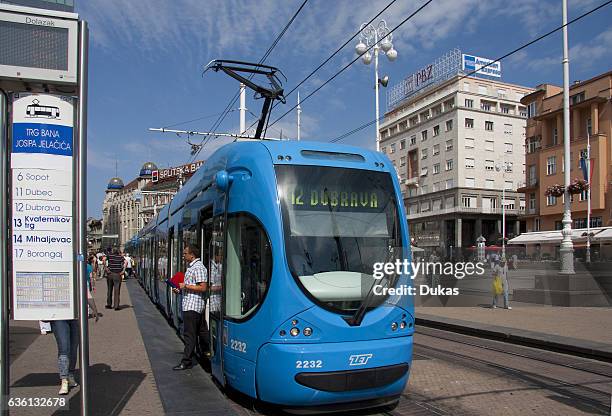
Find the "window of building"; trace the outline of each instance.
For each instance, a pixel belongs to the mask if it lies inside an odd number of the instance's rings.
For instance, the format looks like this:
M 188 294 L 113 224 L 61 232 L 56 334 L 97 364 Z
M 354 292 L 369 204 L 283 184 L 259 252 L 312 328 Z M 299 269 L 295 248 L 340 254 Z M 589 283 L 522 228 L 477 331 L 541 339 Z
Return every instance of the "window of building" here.
M 516 209 L 515 206 L 515 199 L 505 199 L 504 204 L 504 208 L 509 210 L 513 210 Z
M 444 110 L 447 111 L 448 111 L 454 108 L 455 102 L 454 104 L 454 99 L 450 99 L 444 102 Z
M 512 124 L 504 124 L 504 134 L 510 136 L 508 135 L 512 135 L 513 131 L 513 127 Z
M 427 120 L 431 117 L 430 115 L 430 111 L 428 110 L 425 111 L 420 113 L 420 121 L 423 122 Z
M 433 137 L 435 137 L 439 135 L 440 133 L 440 127 L 441 126 L 437 125 L 433 127 Z
M 453 159 L 450 159 L 446 161 L 446 171 L 449 171 L 453 169 Z
M 427 176 L 428 172 L 428 168 L 426 167 L 422 167 L 421 170 L 420 176 L 423 177 L 423 176 Z
M 475 159 L 473 158 L 466 158 L 465 161 L 465 168 L 469 169 L 473 169 L 475 166 Z
M 485 85 L 478 85 L 478 88 L 479 94 L 483 95 L 487 95 L 487 86 Z
M 439 188 L 440 182 L 435 182 L 434 184 L 433 182 L 432 188 L 432 192 L 436 192 L 439 191 L 440 187 Z
M 440 172 L 440 163 L 437 163 L 433 165 L 433 174 L 439 174 Z
M 510 112 L 511 106 L 506 105 L 502 104 L 500 105 L 501 113 L 505 114 L 509 114 Z
M 485 188 L 488 189 L 494 189 L 495 185 L 495 183 L 494 179 L 485 179 Z
M 485 150 L 488 151 L 494 151 L 494 141 L 492 140 L 485 140 Z
M 505 148 L 505 153 L 513 153 L 513 143 L 506 142 L 505 144 L 504 142 Z
M 536 208 L 536 194 L 534 193 L 530 193 L 529 200 L 529 209 L 531 210 L 535 210 Z
M 418 116 L 414 116 L 409 119 L 410 126 L 412 127 L 418 124 Z
M 498 89 L 498 97 L 504 99 L 507 97 L 506 90 L 502 89 Z
M 421 190 L 421 195 L 429 193 L 428 192 L 428 185 L 424 185 L 420 188 Z
M 602 221 L 602 217 L 598 217 L 600 216 L 596 217 L 591 217 L 591 228 L 600 227 L 604 226 L 603 225 Z
M 397 132 L 397 126 L 393 126 L 389 128 L 389 134 L 392 135 L 396 134 Z
M 494 123 L 491 121 L 485 121 L 485 130 L 488 131 L 493 131 L 494 129 Z
M 473 108 L 473 103 L 474 105 L 473 99 L 465 99 L 465 107 L 469 108 Z
M 386 149 L 387 150 L 385 146 L 383 146 L 382 148 L 381 146 L 381 151 L 382 153 L 386 153 Z
M 465 118 L 465 128 L 473 128 L 474 126 L 474 120 L 470 118 Z
M 406 143 L 405 139 L 403 140 L 401 140 L 400 143 L 400 150 L 404 150 L 406 147 Z
M 381 135 L 380 133 L 382 139 L 386 138 L 389 134 L 388 135 L 388 130 L 384 129 L 386 130 L 381 131 Z
M 406 158 L 407 157 L 403 156 L 401 157 L 400 158 L 400 166 L 402 167 L 406 165 Z
M 450 189 L 454 187 L 453 179 L 447 179 L 445 183 L 445 185 L 446 189 Z M 453 205 L 450 206 L 454 206 L 454 197 L 453 199 Z
M 535 101 L 530 103 L 527 106 L 527 112 L 526 114 L 527 118 L 532 118 L 536 116 L 537 115 L 536 108 L 536 103 Z
M 475 178 L 465 178 L 465 186 L 468 187 L 475 187 Z
M 439 144 L 435 144 L 433 147 L 433 155 L 438 155 L 440 152 L 440 146 Z
M 505 190 L 513 190 L 513 181 L 511 180 L 507 180 L 504 182 Z
M 582 191 L 579 195 L 579 201 L 586 201 L 587 199 L 587 197 L 588 191 Z
M 450 139 L 445 142 L 446 147 L 446 151 L 449 151 L 453 149 L 453 143 L 452 139 Z
M 570 97 L 570 100 L 572 105 L 577 104 L 585 100 L 585 93 L 584 91 Z
M 391 144 L 390 147 L 390 154 L 394 154 L 396 149 L 395 148 L 395 144 Z
M 434 107 L 433 106 L 432 111 L 434 116 L 439 115 L 442 113 L 442 105 L 438 105 Z
M 412 135 L 410 138 L 410 145 L 415 145 L 416 143 L 416 135 Z
M 401 183 L 404 183 L 406 179 L 406 173 L 404 172 L 400 174 L 400 177 Z
M 548 196 L 547 197 L 547 205 L 550 206 L 556 205 L 557 201 L 557 198 L 555 196 L 551 195 L 550 195 Z
M 465 148 L 470 149 L 474 148 L 475 142 L 476 141 L 472 138 L 464 138 Z
M 494 164 L 494 160 L 485 160 L 485 170 L 488 171 L 493 171 L 495 168 Z
M 534 218 L 534 231 L 540 231 L 540 218 Z
M 541 142 L 539 137 L 534 136 L 529 138 L 528 141 L 527 149 L 528 153 L 532 153 L 534 152 L 541 147 Z
M 425 130 L 421 132 L 421 141 L 426 141 L 428 137 L 428 132 L 429 131 Z
M 447 132 L 452 130 L 453 128 L 453 120 L 451 119 L 452 120 L 447 120 L 445 124 Z
M 492 109 L 491 103 L 483 100 L 481 100 L 480 106 L 481 110 L 487 111 L 491 111 L 491 107 Z
M 420 205 L 421 207 L 421 212 L 426 212 L 430 211 L 431 207 L 429 199 L 428 201 L 422 201 Z M 423 189 L 423 194 L 427 193 L 425 189 Z
M 438 198 L 438 199 L 433 200 L 433 210 L 435 211 L 439 211 L 442 207 L 442 200 Z
M 477 196 L 473 195 L 462 195 L 461 197 L 461 201 L 462 207 L 467 208 L 477 208 Z
M 399 130 L 402 131 L 406 130 L 408 125 L 407 121 L 405 120 L 399 123 Z
M 428 154 L 428 150 L 427 148 L 423 148 L 422 150 L 421 148 L 421 159 L 427 159 Z
M 470 90 L 470 83 L 468 82 L 464 82 L 463 86 L 463 90 L 469 92 Z
M 588 118 L 587 121 L 587 133 L 590 137 L 593 134 L 592 129 L 592 123 L 591 118 Z
M 533 186 L 536 185 L 537 181 L 536 170 L 536 165 L 530 165 L 528 169 L 527 181 L 529 186 Z
M 552 131 L 552 140 L 551 144 L 554 145 L 558 144 L 558 130 L 555 126 Z
M 551 156 L 547 158 L 547 175 L 552 175 L 556 174 L 556 156 Z

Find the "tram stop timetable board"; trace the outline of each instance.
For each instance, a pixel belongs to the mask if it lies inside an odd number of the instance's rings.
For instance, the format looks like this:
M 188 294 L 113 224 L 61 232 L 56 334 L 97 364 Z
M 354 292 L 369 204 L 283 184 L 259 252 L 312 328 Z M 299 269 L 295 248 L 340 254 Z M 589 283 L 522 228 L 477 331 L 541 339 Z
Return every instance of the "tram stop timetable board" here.
M 13 317 L 17 320 L 54 320 L 75 318 L 75 302 L 73 232 L 73 207 L 74 203 L 73 170 L 73 147 L 74 103 L 72 98 L 45 94 L 18 93 L 13 95 L 11 157 L 11 187 L 12 271 Z

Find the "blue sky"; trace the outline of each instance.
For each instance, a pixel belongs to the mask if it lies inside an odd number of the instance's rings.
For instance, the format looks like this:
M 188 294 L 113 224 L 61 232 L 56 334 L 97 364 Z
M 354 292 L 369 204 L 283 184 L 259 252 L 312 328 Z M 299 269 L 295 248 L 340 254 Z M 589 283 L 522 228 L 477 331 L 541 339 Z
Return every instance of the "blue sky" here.
M 222 112 L 237 90 L 237 83 L 222 73 L 209 72 L 202 76 L 202 67 L 212 59 L 258 61 L 303 0 L 286 0 L 81 0 L 76 3 L 77 11 L 90 25 L 90 80 L 88 166 L 88 215 L 99 217 L 106 184 L 115 174 L 115 161 L 118 166 L 118 174 L 126 183 L 137 175 L 141 165 L 149 159 L 162 167 L 179 165 L 191 161 L 190 148 L 184 136 L 149 132 L 147 128 L 174 125 L 175 129 L 209 131 L 217 117 L 211 117 L 188 123 L 182 122 Z M 388 74 L 392 85 L 454 47 L 484 57 L 495 58 L 561 24 L 561 0 L 434 0 L 428 7 L 394 33 L 394 44 L 400 55 L 394 63 L 381 59 L 381 74 Z M 291 89 L 389 2 L 385 0 L 310 0 L 266 61 L 280 68 L 287 75 L 286 91 Z M 326 141 L 374 119 L 373 67 L 358 62 L 302 104 L 302 139 Z M 569 27 L 570 80 L 583 80 L 612 69 L 612 6 L 608 6 Z M 532 87 L 545 82 L 562 85 L 561 31 L 554 35 L 502 61 L 503 81 Z M 353 58 L 356 41 L 352 42 L 299 90 L 302 98 L 320 85 Z M 381 16 L 393 28 L 424 2 L 400 0 Z M 296 137 L 295 112 L 277 123 L 267 134 L 274 136 Z M 371 127 L 346 139 L 344 143 L 373 148 L 375 129 Z M 605 0 L 569 0 L 570 19 L 600 4 Z M 230 113 L 218 131 L 237 131 L 238 111 Z M 272 121 L 296 103 L 295 92 L 284 106 L 278 106 L 272 116 Z M 262 102 L 247 93 L 247 108 L 258 115 Z M 205 158 L 226 140 L 217 139 L 208 143 L 199 158 Z M 248 116 L 247 126 L 256 118 Z M 382 112 L 385 100 L 381 93 Z

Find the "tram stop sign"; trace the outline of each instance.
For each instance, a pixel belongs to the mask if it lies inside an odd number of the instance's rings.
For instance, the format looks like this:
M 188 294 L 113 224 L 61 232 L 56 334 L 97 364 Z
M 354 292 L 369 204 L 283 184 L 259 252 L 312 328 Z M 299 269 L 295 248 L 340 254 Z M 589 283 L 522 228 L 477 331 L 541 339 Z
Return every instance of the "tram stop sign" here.
M 54 320 L 75 318 L 75 259 L 73 243 L 74 227 L 73 133 L 74 121 L 74 103 L 72 97 L 44 94 L 16 93 L 13 98 L 11 157 L 11 169 L 12 177 L 11 198 L 12 262 L 13 318 L 17 320 Z

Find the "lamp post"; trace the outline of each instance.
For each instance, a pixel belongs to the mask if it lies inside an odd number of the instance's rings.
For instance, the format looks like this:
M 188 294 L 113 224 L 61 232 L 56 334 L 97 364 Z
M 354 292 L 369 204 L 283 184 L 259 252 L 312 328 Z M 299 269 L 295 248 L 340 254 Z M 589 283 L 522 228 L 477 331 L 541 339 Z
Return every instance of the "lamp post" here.
M 503 184 L 502 189 L 502 259 L 506 259 L 506 230 L 505 207 L 505 189 L 506 191 L 505 173 L 512 168 L 512 163 L 505 161 L 496 164 L 495 168 L 497 172 L 502 172 L 502 180 Z
M 571 196 L 568 190 L 570 183 L 571 155 L 570 152 L 570 129 L 569 86 L 569 68 L 568 45 L 567 16 L 567 0 L 562 0 L 563 28 L 563 59 L 562 63 L 563 69 L 563 126 L 564 148 L 564 180 L 565 184 L 564 205 L 562 239 L 560 250 L 561 260 L 561 268 L 560 273 L 569 275 L 574 273 L 574 263 L 572 235 L 571 202 Z
M 369 24 L 363 23 L 360 28 L 360 39 L 355 48 L 356 53 L 362 56 L 362 60 L 364 64 L 369 65 L 372 60 L 372 55 L 369 50 L 371 47 L 374 51 L 375 88 L 376 126 L 376 150 L 380 152 L 380 133 L 379 129 L 380 125 L 379 118 L 379 82 L 382 86 L 386 87 L 388 83 L 388 77 L 379 78 L 378 61 L 379 50 L 382 49 L 383 52 L 392 63 L 397 57 L 397 52 L 393 47 L 392 41 L 393 37 L 389 29 L 385 20 L 381 20 L 376 26 Z

